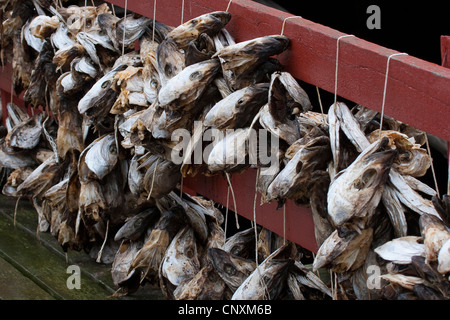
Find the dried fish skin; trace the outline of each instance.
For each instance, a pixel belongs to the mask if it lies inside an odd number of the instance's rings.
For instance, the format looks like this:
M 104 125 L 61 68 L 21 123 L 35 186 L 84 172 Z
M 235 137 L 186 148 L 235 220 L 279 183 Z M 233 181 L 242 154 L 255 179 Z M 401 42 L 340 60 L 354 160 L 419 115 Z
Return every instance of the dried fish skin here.
M 13 147 L 17 148 L 30 150 L 36 147 L 40 140 L 41 136 L 42 128 L 42 124 L 44 120 L 44 113 L 39 113 L 17 125 L 7 134 L 5 140 L 9 147 Z
M 220 67 L 218 60 L 212 59 L 191 65 L 185 68 L 178 74 L 164 84 L 158 94 L 158 99 L 160 104 L 167 107 L 172 110 L 176 111 L 181 109 L 185 111 L 189 110 L 189 106 L 201 96 L 213 79 Z
M 156 50 L 156 57 L 157 63 L 156 68 L 160 76 L 161 86 L 165 86 L 168 81 L 175 76 L 181 72 L 185 67 L 185 52 L 179 49 L 176 43 L 172 39 L 168 38 L 162 41 L 158 46 Z
M 43 39 L 48 38 L 60 25 L 59 19 L 55 16 L 51 17 L 44 15 L 39 15 L 32 19 L 28 27 L 32 35 L 38 38 Z
M 249 258 L 253 254 L 255 243 L 255 237 L 253 228 L 249 228 L 235 233 L 234 235 L 227 238 L 224 245 L 222 249 L 225 251 L 237 256 L 244 258 Z
M 364 229 L 373 214 L 381 199 L 383 192 L 396 152 L 395 150 L 381 151 L 386 145 L 388 139 L 382 139 L 373 143 L 359 155 L 357 159 L 348 167 L 344 170 L 340 172 L 330 186 L 327 198 L 328 204 L 328 212 L 332 222 L 336 227 L 340 229 L 346 224 L 350 224 L 352 228 Z
M 227 46 L 217 51 L 212 57 L 213 58 L 218 57 L 221 63 L 223 74 L 229 86 L 232 90 L 237 90 L 249 85 L 248 80 L 248 75 L 256 70 L 260 66 L 267 62 L 271 56 L 279 54 L 287 49 L 289 42 L 289 38 L 279 35 L 271 35 L 252 39 L 247 41 L 241 42 Z
M 403 236 L 405 237 L 396 238 L 374 249 L 375 253 L 385 260 L 393 262 L 397 264 L 410 264 L 413 256 L 423 255 L 425 251 L 425 247 L 423 243 L 423 238 L 415 236 Z
M 170 193 L 176 186 L 181 179 L 180 166 L 175 164 L 171 161 L 163 159 L 164 158 L 157 157 L 155 161 L 149 166 L 143 180 L 144 187 L 148 194 L 148 198 L 158 199 Z
M 267 103 L 269 84 L 267 83 L 262 83 L 249 86 L 232 93 L 215 104 L 206 115 L 204 123 L 204 126 L 209 127 L 214 127 L 220 129 L 235 129 L 244 127 L 250 125 L 249 121 L 253 120 L 260 108 Z
M 341 238 L 336 229 L 322 244 L 317 253 L 313 263 L 313 272 L 316 272 L 319 268 L 326 267 L 338 273 L 347 272 L 351 272 L 356 270 L 363 265 L 370 248 L 373 236 L 373 228 L 368 228 L 360 231 L 362 233 L 352 232 Z
M 394 161 L 393 168 L 397 169 L 397 172 L 403 175 L 410 175 L 414 177 L 420 177 L 426 174 L 431 165 L 431 158 L 428 154 L 427 150 L 421 148 L 419 144 L 412 143 L 410 138 L 405 134 L 392 130 L 385 130 L 381 131 L 378 129 L 369 134 L 368 138 L 371 143 L 380 136 L 389 138 L 389 147 L 398 150 L 398 154 Z
M 427 263 L 434 261 L 438 259 L 439 252 L 446 241 L 447 242 L 450 238 L 450 231 L 446 227 L 442 221 L 438 217 L 428 214 L 422 214 L 419 219 L 419 224 L 422 236 L 424 240 L 424 255 L 426 259 Z
M 381 200 L 388 214 L 396 236 L 399 237 L 403 237 L 407 235 L 407 224 L 405 214 L 405 209 L 397 196 L 396 192 L 394 188 L 389 181 L 385 186 Z
M 70 68 L 71 63 L 75 58 L 80 57 L 84 55 L 85 51 L 84 47 L 80 44 L 76 43 L 72 45 L 73 46 L 63 48 L 58 50 L 55 54 L 53 58 L 53 63 L 57 65 L 57 71 L 59 70 L 68 71 Z
M 96 222 L 101 221 L 103 212 L 107 209 L 106 202 L 102 192 L 101 187 L 98 181 L 94 180 L 91 180 L 86 183 L 81 183 L 81 188 L 80 186 L 78 205 L 79 209 L 79 213 L 84 214 L 89 222 L 84 221 L 89 224 L 92 224 L 92 221 Z
M 161 263 L 162 275 L 170 281 L 173 285 L 178 286 L 185 280 L 193 278 L 197 274 L 200 269 L 200 264 L 197 253 L 197 246 L 195 240 L 194 230 L 189 226 L 186 226 L 181 229 L 173 239 L 170 244 Z
M 304 198 L 309 199 L 310 193 L 310 188 L 314 182 L 313 175 L 316 170 L 325 170 L 327 164 L 331 157 L 329 142 L 329 138 L 325 136 L 314 138 L 299 149 L 294 156 L 274 179 L 268 188 L 266 197 L 267 201 L 271 201 L 275 200 L 282 201 L 286 199 L 300 200 Z
M 227 12 L 221 11 L 216 11 L 199 16 L 188 21 L 180 25 L 169 32 L 166 37 L 168 39 L 172 39 L 176 43 L 179 48 L 184 49 L 188 46 L 191 41 L 195 41 L 202 33 L 206 33 L 210 36 L 214 36 L 216 34 L 228 23 L 231 18 L 231 14 Z
M 176 300 L 219 300 L 223 299 L 225 288 L 226 286 L 215 270 L 211 265 L 205 265 L 192 279 L 183 281 L 174 291 L 173 295 Z
M 287 248 L 287 245 L 279 248 L 270 255 L 259 265 L 255 269 L 244 281 L 237 289 L 230 300 L 252 300 L 277 299 L 277 298 L 284 288 L 285 282 L 288 275 L 288 271 L 294 263 L 294 260 L 287 258 L 279 258 L 278 255 L 282 255 L 283 251 Z
M 5 140 L 1 138 L 0 143 L 0 166 L 2 167 L 14 169 L 29 167 L 33 167 L 37 164 L 35 160 L 31 157 L 28 150 L 16 151 L 6 145 Z
M 115 101 L 116 101 L 118 94 L 115 90 L 114 91 L 111 87 L 114 77 L 117 73 L 126 69 L 128 65 L 120 65 L 109 72 L 99 79 L 83 97 L 78 104 L 78 110 L 80 114 L 84 115 L 89 118 L 93 118 L 100 117 L 107 114 Z
M 113 239 L 116 241 L 124 240 L 138 241 L 143 235 L 150 225 L 154 225 L 158 221 L 160 217 L 160 213 L 156 208 L 152 207 L 152 208 L 147 209 L 136 215 L 132 217 L 127 221 L 123 225 L 117 232 Z
M 390 282 L 390 283 L 394 283 L 399 285 L 409 290 L 413 290 L 416 285 L 423 284 L 424 280 L 421 278 L 413 276 L 408 276 L 401 274 L 385 274 L 380 276 L 383 279 Z
M 149 26 L 153 24 L 153 20 L 144 16 L 134 17 L 136 15 L 132 14 L 128 15 L 124 18 L 119 19 L 115 24 L 115 32 L 116 40 L 120 46 L 124 45 L 129 46 L 141 37 L 146 31 Z M 125 35 L 123 34 L 125 30 Z
M 139 286 L 132 286 L 132 278 L 138 274 L 134 271 L 128 272 L 132 262 L 143 245 L 142 241 L 128 241 L 124 240 L 121 244 L 114 257 L 114 260 L 111 267 L 111 274 L 113 282 L 116 286 L 120 286 L 123 290 L 124 288 L 127 294 L 131 293 L 137 290 Z
M 233 293 L 256 268 L 256 263 L 252 260 L 246 259 L 228 252 L 219 248 L 208 248 L 208 254 L 211 258 L 213 266 L 218 273 L 220 277 L 227 285 L 231 289 Z
M 99 179 L 103 179 L 115 166 L 118 160 L 118 152 L 116 143 L 115 138 L 113 134 L 109 134 L 99 138 L 93 141 L 87 152 L 85 156 L 84 161 L 91 172 Z

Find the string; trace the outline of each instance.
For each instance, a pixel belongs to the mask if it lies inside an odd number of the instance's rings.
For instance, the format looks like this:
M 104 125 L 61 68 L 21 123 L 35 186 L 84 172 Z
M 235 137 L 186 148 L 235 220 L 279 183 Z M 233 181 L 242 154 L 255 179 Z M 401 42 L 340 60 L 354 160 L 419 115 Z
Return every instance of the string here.
M 86 27 L 87 11 L 87 0 L 85 0 L 84 11 L 84 27 L 83 29 L 85 33 L 86 31 Z
M 231 4 L 232 0 L 230 0 L 227 6 L 226 11 L 227 13 L 229 9 Z
M 253 218 L 255 237 L 255 261 L 257 266 L 258 264 L 258 249 L 257 251 L 258 245 L 258 236 L 257 232 L 256 215 L 256 209 L 257 191 L 257 187 L 260 173 L 260 169 L 258 166 L 257 172 L 255 186 L 255 193 L 253 205 Z
M 236 224 L 236 228 L 239 229 L 240 229 L 240 227 L 238 221 L 238 215 L 236 203 L 234 191 L 232 187 L 231 181 L 229 175 L 229 173 L 225 172 L 226 177 L 228 181 L 229 186 L 231 190 L 231 192 L 233 199 L 235 215 Z
M 224 231 L 225 235 L 225 239 L 227 238 L 226 236 L 227 232 L 228 218 L 229 202 L 230 187 L 228 185 L 227 192 L 226 208 L 225 217 L 225 226 Z
M 435 185 L 435 188 L 438 198 L 440 198 L 440 194 L 437 181 L 435 172 L 433 162 L 434 162 L 432 158 L 427 134 L 425 132 L 425 136 L 427 151 L 430 157 L 431 161 L 431 168 L 434 181 Z M 380 130 L 381 132 L 381 129 Z
M 154 41 L 155 37 L 155 33 L 156 17 L 156 2 L 158 1 L 154 0 L 154 5 L 153 20 L 152 37 L 152 41 Z
M 284 204 L 283 207 L 283 245 L 285 245 L 286 241 L 286 204 Z
M 125 0 L 125 4 L 124 17 L 124 22 L 123 35 L 122 52 L 122 57 L 124 54 L 125 42 L 126 34 L 125 36 L 126 32 L 126 24 L 127 8 L 127 4 L 128 0 Z
M 300 16 L 290 16 L 292 17 L 288 17 L 284 19 L 282 26 L 281 33 L 280 35 L 283 35 L 286 21 L 290 19 L 299 18 L 303 18 Z
M 101 258 L 103 250 L 107 240 L 109 227 L 109 220 L 107 220 L 107 222 L 105 236 L 104 240 L 100 249 L 98 253 L 97 259 L 96 262 L 99 263 L 101 262 Z
M 182 4 L 181 15 L 181 23 L 179 24 L 183 24 L 184 18 L 184 6 L 185 2 L 186 1 L 182 0 Z
M 322 103 L 321 98 L 320 92 L 318 87 L 316 85 L 316 90 L 318 97 L 319 104 L 322 115 L 322 121 L 326 126 L 326 122 L 327 122 L 325 117 Z
M 388 76 L 390 63 L 391 58 L 398 55 L 407 55 L 407 53 L 396 53 L 392 54 L 388 57 L 386 69 L 384 86 L 383 93 L 382 105 L 381 110 L 381 116 L 379 132 L 379 139 L 381 136 L 381 132 L 383 123 L 384 111 L 385 106 L 385 102 L 387 87 Z
M 335 78 L 334 102 L 335 105 L 337 101 L 337 84 L 338 74 L 339 56 L 339 43 L 342 38 L 350 37 L 354 37 L 354 35 L 344 35 L 339 37 L 338 37 L 337 41 L 336 58 Z

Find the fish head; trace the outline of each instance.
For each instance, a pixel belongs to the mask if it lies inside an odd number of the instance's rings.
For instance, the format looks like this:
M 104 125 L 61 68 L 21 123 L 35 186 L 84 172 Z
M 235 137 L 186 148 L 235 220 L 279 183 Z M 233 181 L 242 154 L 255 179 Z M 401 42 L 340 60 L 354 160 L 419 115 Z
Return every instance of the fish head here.
M 236 256 L 230 253 L 218 248 L 208 248 L 208 254 L 211 258 L 214 267 L 220 276 L 225 282 L 233 291 L 237 289 L 242 283 L 251 273 L 255 269 L 256 265 L 254 261 Z
M 396 150 L 384 150 L 387 144 L 387 139 L 382 139 L 375 142 L 360 154 L 356 160 L 346 169 L 337 174 L 334 181 L 332 182 L 328 196 L 328 210 L 331 218 L 334 224 L 338 229 L 341 228 L 341 236 L 346 228 L 350 229 L 354 228 L 363 229 L 369 218 L 373 215 L 382 195 L 384 188 L 386 182 L 395 157 L 398 154 Z

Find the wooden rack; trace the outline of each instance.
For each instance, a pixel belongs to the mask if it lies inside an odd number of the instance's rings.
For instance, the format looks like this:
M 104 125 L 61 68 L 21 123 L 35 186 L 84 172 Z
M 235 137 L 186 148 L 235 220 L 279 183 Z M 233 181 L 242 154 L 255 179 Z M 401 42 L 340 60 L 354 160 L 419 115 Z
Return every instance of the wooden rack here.
M 127 0 L 127 10 L 152 18 L 154 13 L 154 5 L 156 1 L 156 20 L 172 26 L 180 25 L 182 14 L 184 21 L 212 11 L 225 11 L 228 7 L 232 17 L 226 28 L 238 42 L 266 35 L 280 34 L 284 23 L 284 35 L 290 38 L 291 42 L 290 48 L 277 57 L 286 69 L 296 78 L 334 94 L 337 41 L 344 33 L 299 17 L 285 20 L 293 15 L 247 0 L 196 0 L 173 0 L 159 1 Z M 450 66 L 450 41 L 448 37 L 442 37 L 443 67 L 408 55 L 396 56 L 390 60 L 388 84 L 385 103 L 385 114 L 450 142 L 450 70 L 443 66 Z M 388 56 L 398 52 L 355 37 L 346 37 L 339 40 L 338 96 L 378 111 L 381 109 Z M 259 194 L 256 201 L 256 223 L 261 225 L 314 252 L 318 250 L 314 235 L 314 228 L 310 208 L 296 206 L 291 200 L 287 202 L 285 210 L 276 210 L 276 204 L 266 204 L 261 207 Z M 253 206 L 255 194 L 256 170 L 251 169 L 241 174 L 232 175 L 231 179 L 236 199 L 236 209 L 230 195 L 229 209 L 253 221 Z M 201 194 L 225 206 L 227 202 L 227 184 L 225 179 L 219 176 L 205 177 L 201 175 L 184 180 L 184 191 Z M 11 70 L 7 66 L 0 75 L 0 87 L 2 91 L 2 102 L 8 103 L 11 89 Z M 112 4 L 124 8 L 126 0 L 108 0 Z M 180 12 L 184 2 L 184 12 Z M 20 105 L 20 97 L 16 100 Z

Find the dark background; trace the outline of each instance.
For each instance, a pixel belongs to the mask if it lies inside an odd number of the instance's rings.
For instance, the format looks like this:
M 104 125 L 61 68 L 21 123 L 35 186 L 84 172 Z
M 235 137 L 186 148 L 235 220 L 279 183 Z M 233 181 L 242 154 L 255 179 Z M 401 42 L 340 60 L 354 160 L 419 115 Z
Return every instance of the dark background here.
M 342 32 L 354 35 L 365 40 L 402 52 L 441 65 L 440 46 L 440 35 L 450 35 L 450 1 L 412 1 L 342 0 L 338 1 L 290 0 L 271 0 L 293 14 L 301 16 L 306 19 L 325 25 Z M 366 22 L 370 15 L 365 12 L 371 4 L 380 6 L 381 12 L 381 29 L 368 30 Z

